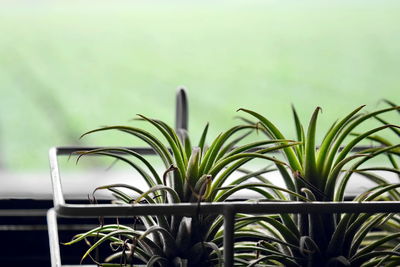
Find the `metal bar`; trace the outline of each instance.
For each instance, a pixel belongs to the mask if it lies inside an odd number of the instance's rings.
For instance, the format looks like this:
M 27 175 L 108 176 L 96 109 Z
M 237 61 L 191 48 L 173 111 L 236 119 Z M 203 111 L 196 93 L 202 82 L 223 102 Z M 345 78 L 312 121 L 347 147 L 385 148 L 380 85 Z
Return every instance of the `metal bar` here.
M 53 198 L 54 206 L 56 207 L 65 204 L 60 177 L 59 173 L 58 160 L 57 156 L 58 154 L 58 148 L 54 147 L 49 150 L 50 171 L 52 184 L 53 194 Z
M 100 147 L 80 146 L 69 146 L 67 147 L 56 147 L 57 151 L 57 155 L 70 155 L 73 153 L 80 151 L 88 151 L 96 149 L 104 148 L 106 147 Z M 155 151 L 151 148 L 147 147 L 124 147 L 125 149 L 133 151 L 138 153 L 142 155 L 155 155 Z M 122 152 L 116 151 L 113 153 L 120 154 L 125 154 Z
M 102 147 L 82 146 L 70 146 L 66 147 L 56 147 L 58 156 L 65 155 L 70 155 L 73 153 L 80 151 L 88 151 L 96 149 L 104 148 L 108 148 L 106 147 Z M 148 147 L 122 147 L 124 148 L 138 153 L 144 155 L 154 155 L 156 154 L 154 150 L 152 148 Z M 358 152 L 372 147 L 366 146 L 358 146 L 352 149 L 353 152 Z M 262 147 L 252 149 L 248 151 L 253 151 L 253 152 L 264 148 Z M 116 151 L 113 153 L 120 154 L 125 154 L 122 152 Z M 279 151 L 271 151 L 271 153 L 275 153 L 273 154 L 279 153 Z M 382 148 L 377 146 L 376 148 Z M 182 129 L 184 128 L 179 128 Z M 107 147 L 110 148 L 112 147 Z
M 224 262 L 224 266 L 228 267 L 233 266 L 234 250 L 234 223 L 235 213 L 233 207 L 229 207 L 224 210 L 224 231 L 223 246 L 224 248 L 223 252 Z
M 99 216 L 112 217 L 118 216 L 123 217 L 149 215 L 174 215 L 193 216 L 198 213 L 205 214 L 224 214 L 227 209 L 234 209 L 236 213 L 255 214 L 272 214 L 295 213 L 302 213 L 306 214 L 315 213 L 321 214 L 322 213 L 400 213 L 400 201 L 375 201 L 359 203 L 350 201 L 348 202 L 265 202 L 255 203 L 243 202 L 201 203 L 199 210 L 199 205 L 195 203 L 163 204 L 143 204 L 127 205 L 105 204 L 65 204 L 56 206 L 55 209 L 58 215 L 64 217 L 97 217 Z
M 57 215 L 54 209 L 50 209 L 47 213 L 47 220 L 48 228 L 49 242 L 50 250 L 51 262 L 51 266 L 54 267 L 62 267 L 61 260 L 59 242 L 58 236 L 57 219 Z

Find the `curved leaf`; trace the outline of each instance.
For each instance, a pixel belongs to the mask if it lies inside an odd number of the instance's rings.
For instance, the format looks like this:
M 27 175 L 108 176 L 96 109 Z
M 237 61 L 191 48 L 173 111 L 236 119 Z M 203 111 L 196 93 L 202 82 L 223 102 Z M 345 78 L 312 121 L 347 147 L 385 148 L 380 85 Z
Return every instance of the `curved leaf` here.
M 276 126 L 273 124 L 266 118 L 258 113 L 255 112 L 250 110 L 241 108 L 237 111 L 243 111 L 250 114 L 251 115 L 258 119 L 263 125 L 265 127 L 272 133 L 276 140 L 277 139 L 286 139 Z M 293 149 L 289 147 L 284 149 L 284 151 L 292 169 L 300 171 L 302 171 L 302 167 L 300 162 L 299 162 Z

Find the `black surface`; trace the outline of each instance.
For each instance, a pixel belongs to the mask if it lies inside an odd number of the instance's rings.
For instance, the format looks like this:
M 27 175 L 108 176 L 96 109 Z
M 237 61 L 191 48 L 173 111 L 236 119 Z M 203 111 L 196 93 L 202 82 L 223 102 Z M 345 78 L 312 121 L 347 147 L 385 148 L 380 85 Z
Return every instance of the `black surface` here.
M 21 216 L 0 216 L 0 234 L 1 238 L 0 247 L 0 266 L 27 266 L 34 267 L 39 266 L 43 267 L 50 266 L 50 261 L 49 242 L 47 228 L 46 211 L 54 206 L 52 200 L 14 199 L 0 200 L 0 210 L 21 210 Z M 58 220 L 60 242 L 68 242 L 74 235 L 92 227 L 99 225 L 99 219 L 82 219 L 60 218 Z M 79 244 L 70 246 L 60 245 L 62 264 L 70 264 L 79 265 L 81 256 L 83 255 L 87 248 L 83 241 Z M 24 211 L 33 210 L 43 212 L 41 216 L 24 216 Z M 133 219 L 124 219 L 119 222 L 130 224 Z M 106 219 L 105 223 L 116 223 L 116 219 Z M 108 246 L 101 249 L 107 252 L 104 254 L 110 254 Z M 88 264 L 92 264 L 89 258 L 82 263 Z M 88 203 L 85 201 L 72 201 L 79 203 Z M 98 201 L 103 203 L 107 201 Z

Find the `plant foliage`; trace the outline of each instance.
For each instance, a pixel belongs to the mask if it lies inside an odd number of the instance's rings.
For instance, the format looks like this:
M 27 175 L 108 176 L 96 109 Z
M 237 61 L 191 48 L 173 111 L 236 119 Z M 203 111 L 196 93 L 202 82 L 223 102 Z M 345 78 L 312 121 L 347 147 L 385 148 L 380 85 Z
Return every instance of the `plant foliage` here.
M 306 130 L 301 122 L 295 109 L 292 108 L 297 136 L 297 140 L 300 144 L 296 146 L 281 148 L 286 165 L 275 162 L 288 189 L 304 196 L 310 201 L 344 201 L 346 188 L 350 180 L 354 179 L 356 173 L 361 174 L 376 185 L 351 200 L 356 202 L 373 201 L 400 200 L 399 188 L 400 183 L 391 184 L 384 178 L 370 171 L 381 171 L 399 174 L 398 162 L 400 142 L 392 143 L 378 135 L 382 131 L 389 130 L 395 133 L 398 139 L 400 131 L 398 125 L 391 124 L 380 118 L 382 114 L 400 109 L 395 104 L 387 101 L 389 107 L 367 113 L 360 113 L 364 106 L 358 107 L 343 118 L 335 122 L 325 134 L 320 145 L 317 145 L 317 122 L 321 108 L 316 108 L 311 117 Z M 272 216 L 256 219 L 263 232 L 278 240 L 266 242 L 262 240 L 259 247 L 260 255 L 254 264 L 269 264 L 273 263 L 290 266 L 398 266 L 400 262 L 399 243 L 400 218 L 398 214 L 301 214 L 288 216 L 285 220 L 271 222 Z M 286 139 L 282 132 L 269 120 L 263 115 L 248 109 L 239 109 L 259 121 L 249 125 L 255 125 L 265 133 L 269 140 L 279 140 Z M 392 166 L 363 168 L 363 164 L 381 155 L 387 156 Z M 383 124 L 359 133 L 355 132 L 356 128 L 376 118 Z M 379 145 L 357 151 L 355 147 L 366 140 L 372 140 Z M 292 194 L 283 197 L 284 200 L 305 201 Z M 290 261 L 281 261 L 285 254 Z
M 114 158 L 130 165 L 148 185 L 147 189 L 138 188 L 131 184 L 112 184 L 99 187 L 94 190 L 109 190 L 122 202 L 128 205 L 142 205 L 168 203 L 186 203 L 223 202 L 233 197 L 236 192 L 246 189 L 252 190 L 268 198 L 273 195 L 277 198 L 282 196 L 282 192 L 287 192 L 299 198 L 305 198 L 298 193 L 269 184 L 259 175 L 268 172 L 269 168 L 254 172 L 244 170 L 243 165 L 253 159 L 258 158 L 273 162 L 283 167 L 287 164 L 265 154 L 270 152 L 291 147 L 298 143 L 284 139 L 267 140 L 239 145 L 241 140 L 247 136 L 256 126 L 250 125 L 242 125 L 236 126 L 222 133 L 206 147 L 208 124 L 204 129 L 200 141 L 193 147 L 186 131 L 182 130 L 176 131 L 164 122 L 139 115 L 140 119 L 152 125 L 164 140 L 143 129 L 129 126 L 114 126 L 95 129 L 83 135 L 112 130 L 117 130 L 142 140 L 151 147 L 164 164 L 164 170 L 161 175 L 144 156 L 126 148 L 111 147 L 79 152 L 78 161 L 82 156 L 95 154 Z M 105 225 L 77 235 L 67 245 L 86 240 L 89 244 L 89 248 L 82 258 L 89 257 L 94 249 L 107 242 L 116 250 L 114 254 L 107 258 L 106 262 L 117 262 L 129 264 L 138 260 L 150 266 L 218 266 L 222 265 L 223 220 L 220 215 L 200 213 L 192 217 L 186 217 L 178 214 L 170 216 L 165 215 L 143 216 L 139 217 L 145 226 L 142 231 L 126 225 Z M 257 238 L 250 229 L 249 225 L 254 222 L 254 218 L 247 218 L 243 215 L 235 224 L 235 231 L 239 246 L 235 248 L 242 261 L 248 261 L 254 257 L 249 251 L 252 247 L 256 247 Z M 231 178 L 234 172 L 242 173 L 241 177 Z M 254 181 L 249 181 L 249 177 L 255 177 Z M 95 241 L 88 241 L 91 237 Z

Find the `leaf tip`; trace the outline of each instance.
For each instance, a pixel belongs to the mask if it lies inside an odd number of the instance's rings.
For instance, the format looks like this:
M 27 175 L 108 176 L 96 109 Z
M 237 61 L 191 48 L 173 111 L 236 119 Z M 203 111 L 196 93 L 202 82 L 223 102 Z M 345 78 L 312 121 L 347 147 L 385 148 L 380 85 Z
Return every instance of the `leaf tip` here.
M 79 138 L 79 140 L 80 140 L 90 132 L 86 132 L 82 134 L 81 134 Z

